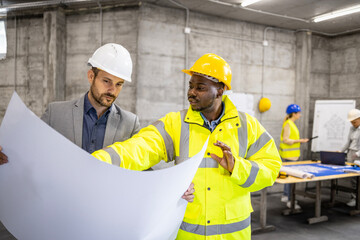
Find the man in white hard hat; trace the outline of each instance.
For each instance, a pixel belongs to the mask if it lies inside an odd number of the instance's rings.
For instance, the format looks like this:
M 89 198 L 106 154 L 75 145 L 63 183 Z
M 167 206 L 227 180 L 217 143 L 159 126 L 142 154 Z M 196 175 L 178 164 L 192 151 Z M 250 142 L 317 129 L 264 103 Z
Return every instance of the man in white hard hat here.
M 140 126 L 138 117 L 134 114 L 124 110 L 114 103 L 120 92 L 125 81 L 131 82 L 132 62 L 129 52 L 119 44 L 110 43 L 104 45 L 97 49 L 88 61 L 90 68 L 87 73 L 87 77 L 90 84 L 90 88 L 88 92 L 75 100 L 50 103 L 41 119 L 60 133 L 80 147 L 90 153 L 107 146 L 115 142 L 126 140 L 139 131 Z
M 342 152 L 346 152 L 347 150 L 347 161 L 351 163 L 352 163 L 356 160 L 360 160 L 360 110 L 358 109 L 353 109 L 348 112 L 348 120 L 351 122 L 352 126 L 349 133 L 347 142 L 346 143 L 342 148 Z M 355 206 L 356 202 L 354 194 L 352 194 L 352 199 L 346 204 L 349 206 Z M 354 189 L 356 187 L 356 183 L 355 179 L 352 179 L 352 185 Z

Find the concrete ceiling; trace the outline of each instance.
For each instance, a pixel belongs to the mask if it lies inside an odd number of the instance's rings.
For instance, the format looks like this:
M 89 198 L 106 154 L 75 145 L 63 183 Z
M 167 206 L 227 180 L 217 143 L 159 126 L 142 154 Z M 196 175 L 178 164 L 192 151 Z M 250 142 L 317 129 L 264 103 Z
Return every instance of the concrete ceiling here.
M 244 8 L 240 7 L 241 0 L 175 0 L 191 10 L 219 16 L 229 18 L 271 26 L 288 29 L 298 30 L 301 29 L 308 29 L 329 34 L 336 34 L 354 30 L 360 30 L 360 12 L 326 21 L 315 23 L 310 20 L 315 16 L 340 9 L 360 4 L 360 0 L 264 0 Z M 165 1 L 153 1 L 159 3 Z
M 326 35 L 336 35 L 360 30 L 360 12 L 326 21 L 315 23 L 310 20 L 315 16 L 340 9 L 360 4 L 360 0 L 264 0 L 244 8 L 240 6 L 241 0 L 145 0 L 142 2 L 149 2 L 155 4 L 171 7 L 179 7 L 173 3 L 175 1 L 189 9 L 192 12 L 199 12 L 217 16 L 266 25 L 275 27 L 295 30 L 308 29 L 314 32 L 320 32 Z M 40 1 L 28 0 L 0 0 L 1 6 L 6 6 L 16 4 L 32 3 Z M 96 0 L 90 1 L 78 0 L 80 1 L 64 1 L 42 1 L 40 2 L 57 2 L 61 3 L 72 2 L 78 2 L 84 4 L 93 4 L 97 2 Z M 139 1 L 120 0 L 114 1 L 100 0 L 99 3 L 116 3 L 137 2 Z

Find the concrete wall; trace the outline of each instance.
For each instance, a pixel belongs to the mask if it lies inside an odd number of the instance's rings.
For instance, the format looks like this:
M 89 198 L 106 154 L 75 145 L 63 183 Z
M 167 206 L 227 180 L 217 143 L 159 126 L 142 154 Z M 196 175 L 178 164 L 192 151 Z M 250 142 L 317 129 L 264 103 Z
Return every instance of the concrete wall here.
M 0 61 L 0 70 L 1 74 L 0 79 L 0 94 L 1 98 L 0 105 L 0 121 L 3 118 L 7 105 L 14 90 L 16 90 L 29 108 L 37 114 L 41 114 L 43 110 L 42 106 L 44 63 L 44 57 L 43 53 L 44 49 L 43 30 L 43 21 L 42 17 L 33 16 L 35 17 L 23 18 L 17 19 L 16 24 L 14 20 L 10 19 L 6 22 L 7 30 L 7 55 L 6 59 Z
M 278 142 L 285 109 L 288 103 L 294 102 L 295 74 L 295 36 L 293 32 L 269 29 L 267 33 L 268 46 L 264 48 L 262 44 L 265 26 L 235 21 L 197 13 L 190 13 L 189 25 L 191 32 L 189 39 L 189 67 L 203 54 L 211 52 L 222 56 L 231 66 L 233 73 L 232 87 L 234 92 L 254 94 L 254 109 L 256 109 L 256 115 Z M 139 28 L 138 81 L 137 112 L 145 125 L 164 115 L 170 111 L 177 111 L 188 106 L 185 94 L 189 77 L 185 79 L 181 70 L 185 68 L 185 37 L 184 33 L 185 21 L 185 11 L 148 5 L 143 5 L 140 10 L 141 14 Z M 271 110 L 261 115 L 257 110 L 257 104 L 261 96 L 270 98 L 273 104 Z
M 184 68 L 185 54 L 185 37 L 183 31 L 185 22 L 184 11 L 158 7 L 151 5 L 145 4 L 140 7 L 138 50 L 138 59 L 137 64 L 138 72 L 136 112 L 139 116 L 142 125 L 146 126 L 169 112 L 183 109 L 184 89 L 183 73 L 180 70 Z
M 356 99 L 356 107 L 360 109 L 360 96 L 359 92 L 360 88 L 360 34 L 355 34 L 336 38 L 330 41 L 331 56 L 330 71 L 330 76 L 329 97 L 335 99 Z
M 9 18 L 7 22 L 8 54 L 6 60 L 0 60 L 0 92 L 2 99 L 0 106 L 0 121 L 3 116 L 12 92 L 16 90 L 30 109 L 40 116 L 48 102 L 61 99 L 62 91 L 64 100 L 73 99 L 85 93 L 89 87 L 86 77 L 88 58 L 101 43 L 115 42 L 123 44 L 130 52 L 134 63 L 132 82 L 126 84 L 117 101 L 124 108 L 134 112 L 140 116 L 142 127 L 170 112 L 187 108 L 186 91 L 189 78 L 182 73 L 187 59 L 189 68 L 198 57 L 211 51 L 228 60 L 233 72 L 232 91 L 254 95 L 254 107 L 256 116 L 278 143 L 286 107 L 289 103 L 299 103 L 303 109 L 303 117 L 299 125 L 303 137 L 311 136 L 314 101 L 318 99 L 337 99 L 348 98 L 360 100 L 357 92 L 360 84 L 358 67 L 360 59 L 360 39 L 358 34 L 335 38 L 316 37 L 304 32 L 296 33 L 255 24 L 190 12 L 189 25 L 192 31 L 188 38 L 188 54 L 186 54 L 186 44 L 184 31 L 186 14 L 184 10 L 157 6 L 149 4 L 143 4 L 139 7 L 107 9 L 103 13 L 103 36 L 100 30 L 100 14 L 96 11 L 67 12 L 62 9 L 41 15 L 17 18 L 16 25 L 14 18 Z M 262 97 L 267 97 L 273 102 L 269 112 L 259 113 L 257 107 L 258 101 Z M 48 86 L 59 86 L 64 89 L 54 88 L 51 92 Z M 265 37 L 268 42 L 268 47 L 262 44 Z M 65 46 L 60 46 L 62 41 L 57 38 L 64 39 Z M 64 29 L 62 34 L 56 29 Z
M 307 136 L 311 136 L 312 132 L 315 102 L 317 100 L 346 99 L 352 99 L 356 100 L 356 107 L 360 109 L 360 97 L 359 93 L 360 85 L 360 39 L 359 41 L 360 33 L 332 38 L 328 38 L 317 36 L 312 36 L 312 50 L 310 92 L 309 124 Z M 311 157 L 310 152 L 306 156 Z
M 309 123 L 306 135 L 306 137 L 312 136 L 312 134 L 314 115 L 315 101 L 318 100 L 330 99 L 329 93 L 330 91 L 330 68 L 331 58 L 330 43 L 330 39 L 324 37 L 318 36 L 312 36 L 311 69 L 310 93 L 309 102 Z M 317 156 L 308 151 L 307 154 L 307 159 L 313 158 L 317 158 Z M 309 149 L 311 149 L 310 144 L 309 145 Z
M 67 16 L 66 29 L 67 36 L 66 63 L 66 74 L 65 78 L 66 84 L 66 99 L 68 100 L 76 98 L 85 93 L 89 88 L 89 84 L 87 80 L 87 72 L 89 68 L 86 63 L 93 53 L 101 45 L 101 37 L 103 44 L 108 43 L 119 43 L 125 47 L 130 52 L 133 63 L 132 83 L 126 82 L 116 102 L 125 109 L 135 113 L 136 99 L 137 65 L 137 49 L 138 27 L 138 8 L 130 9 L 114 9 L 103 12 L 103 36 L 101 36 L 100 23 L 100 13 L 86 13 L 72 14 Z

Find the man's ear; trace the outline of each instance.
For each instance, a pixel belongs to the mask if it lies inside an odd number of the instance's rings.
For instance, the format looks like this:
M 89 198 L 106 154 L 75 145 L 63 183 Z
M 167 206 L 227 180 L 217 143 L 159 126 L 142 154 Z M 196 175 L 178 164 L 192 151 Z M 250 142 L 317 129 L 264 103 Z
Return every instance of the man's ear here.
M 225 88 L 221 87 L 218 87 L 217 90 L 217 97 L 223 98 L 222 97 L 222 96 L 224 92 Z
M 94 79 L 95 75 L 92 69 L 89 69 L 87 73 L 88 80 L 91 85 Z

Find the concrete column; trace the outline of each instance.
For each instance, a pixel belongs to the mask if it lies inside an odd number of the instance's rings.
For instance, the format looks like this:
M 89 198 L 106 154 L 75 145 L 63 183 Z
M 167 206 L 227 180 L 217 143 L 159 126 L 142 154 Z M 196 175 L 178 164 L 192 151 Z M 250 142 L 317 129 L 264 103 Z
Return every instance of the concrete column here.
M 310 93 L 311 59 L 311 32 L 300 32 L 296 34 L 296 72 L 295 95 L 295 103 L 301 106 L 302 112 L 302 117 L 298 121 L 298 125 L 300 133 L 300 138 L 304 138 L 311 137 L 307 135 L 308 133 L 309 120 L 310 102 Z M 301 153 L 302 159 L 308 159 L 308 150 L 310 151 L 308 144 L 302 144 L 301 149 Z
M 59 10 L 53 11 L 45 12 L 43 16 L 44 38 L 44 42 L 45 46 L 44 51 L 44 69 L 43 92 L 43 104 L 44 110 L 49 102 L 56 100 L 65 100 L 65 82 L 66 40 L 66 17 L 62 8 L 57 9 Z

